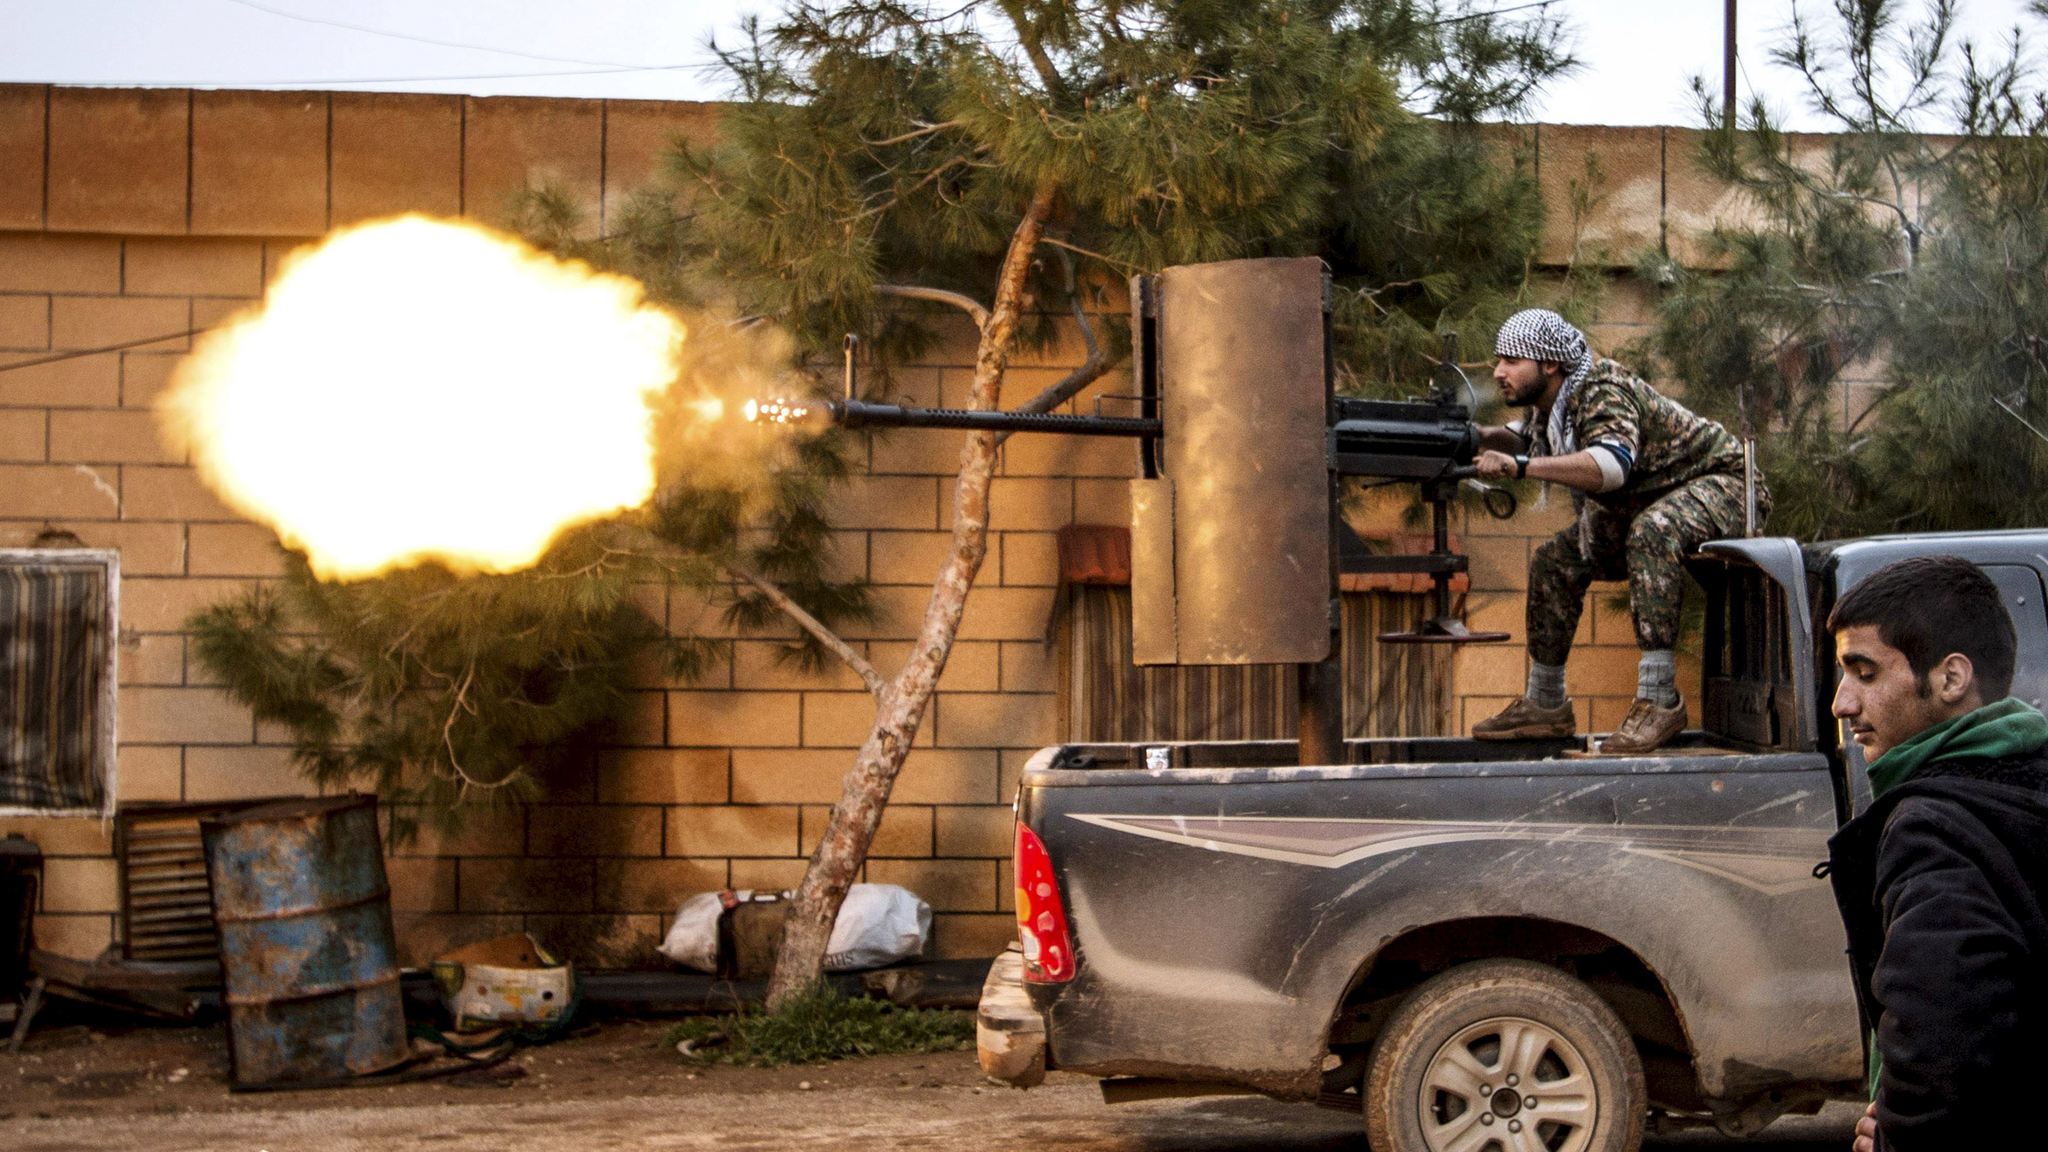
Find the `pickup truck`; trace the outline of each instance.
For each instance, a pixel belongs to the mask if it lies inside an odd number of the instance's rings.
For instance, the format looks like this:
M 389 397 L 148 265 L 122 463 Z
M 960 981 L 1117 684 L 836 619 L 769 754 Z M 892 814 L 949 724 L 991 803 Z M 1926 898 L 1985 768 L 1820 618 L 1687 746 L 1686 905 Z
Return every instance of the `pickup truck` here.
M 1731 1136 L 1755 1133 L 1783 1113 L 1862 1096 L 1866 1057 L 1841 926 L 1820 864 L 1830 834 L 1871 799 L 1861 754 L 1829 714 L 1836 671 L 1824 620 L 1841 593 L 1881 565 L 1909 556 L 1953 552 L 1983 565 L 2004 593 L 2020 639 L 2013 695 L 2038 704 L 2048 689 L 2048 530 L 1882 537 L 1808 545 L 1780 537 L 1713 541 L 1688 563 L 1706 596 L 1699 726 L 1653 757 L 1601 757 L 1586 739 L 1500 743 L 1444 738 L 1350 740 L 1347 763 L 1298 767 L 1293 742 L 1070 744 L 1041 750 L 1023 770 L 1015 808 L 1018 945 L 992 968 L 978 1012 L 981 1062 L 993 1078 L 1026 1087 L 1056 1068 L 1103 1077 L 1106 1100 L 1248 1091 L 1362 1113 L 1375 1152 L 1604 1152 L 1636 1148 L 1645 1129 L 1713 1124 Z

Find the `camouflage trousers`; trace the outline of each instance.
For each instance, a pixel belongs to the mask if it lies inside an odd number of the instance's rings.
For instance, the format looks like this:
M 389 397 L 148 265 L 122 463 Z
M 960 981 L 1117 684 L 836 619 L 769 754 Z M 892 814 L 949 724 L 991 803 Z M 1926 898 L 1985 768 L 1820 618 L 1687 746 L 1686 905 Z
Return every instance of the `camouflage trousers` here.
M 1711 474 L 1614 509 L 1586 500 L 1581 521 L 1537 547 L 1530 563 L 1526 624 L 1529 654 L 1535 661 L 1552 666 L 1565 664 L 1592 580 L 1629 580 L 1633 623 L 1639 646 L 1645 650 L 1668 650 L 1677 646 L 1684 579 L 1683 560 L 1708 540 L 1741 535 L 1744 524 L 1743 481 L 1739 475 Z M 1759 477 L 1758 506 L 1760 519 L 1769 513 L 1770 498 Z

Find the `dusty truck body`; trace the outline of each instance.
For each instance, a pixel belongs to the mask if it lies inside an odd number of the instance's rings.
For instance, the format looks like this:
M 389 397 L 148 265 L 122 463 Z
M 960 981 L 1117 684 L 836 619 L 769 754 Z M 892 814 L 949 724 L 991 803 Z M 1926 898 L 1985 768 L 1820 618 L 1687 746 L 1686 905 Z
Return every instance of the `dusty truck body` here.
M 2048 676 L 2048 532 L 1881 538 L 1803 548 L 1782 538 L 1713 542 L 1692 566 L 1707 594 L 1702 725 L 1660 756 L 1586 758 L 1583 740 L 1489 744 L 1452 738 L 1348 741 L 1348 763 L 1297 767 L 1292 742 L 1061 746 L 1042 750 L 1024 770 L 1017 799 L 1019 904 L 1023 947 L 992 972 L 982 1011 L 983 1062 L 999 1077 L 1026 1084 L 1048 1067 L 1101 1075 L 1108 1095 L 1245 1090 L 1348 1109 L 1418 1116 L 1392 1148 L 1621 1148 L 1634 1141 L 1617 1112 L 1664 1123 L 1714 1122 L 1733 1134 L 1754 1131 L 1783 1111 L 1855 1096 L 1866 1071 L 1843 934 L 1826 880 L 1814 876 L 1833 830 L 1869 800 L 1861 758 L 1828 713 L 1835 677 L 1824 619 L 1839 593 L 1884 563 L 1909 555 L 1954 551 L 1987 566 L 2005 593 L 2021 639 L 2014 695 L 2038 701 Z M 1521 1088 L 1506 1050 L 1527 1042 Z M 1600 1021 L 1621 1040 L 1603 1057 Z

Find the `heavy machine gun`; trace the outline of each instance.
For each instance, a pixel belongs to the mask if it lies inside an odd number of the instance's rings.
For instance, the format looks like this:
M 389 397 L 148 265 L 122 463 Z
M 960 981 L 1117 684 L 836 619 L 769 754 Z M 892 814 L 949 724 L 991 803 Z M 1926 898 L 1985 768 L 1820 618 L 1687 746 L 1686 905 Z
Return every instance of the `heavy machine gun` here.
M 1432 580 L 1433 616 L 1415 632 L 1381 634 L 1388 643 L 1469 643 L 1507 640 L 1507 633 L 1473 633 L 1452 612 L 1451 582 L 1469 560 L 1449 547 L 1449 507 L 1459 485 L 1473 480 L 1480 433 L 1464 400 L 1477 398 L 1457 367 L 1456 336 L 1449 335 L 1427 398 L 1399 402 L 1336 396 L 1328 279 L 1319 259 L 1244 260 L 1173 268 L 1131 280 L 1135 393 L 1127 415 L 1057 414 L 912 407 L 857 399 L 849 346 L 846 397 L 820 405 L 770 402 L 749 415 L 773 421 L 826 420 L 844 427 L 912 427 L 1124 437 L 1138 442 L 1137 476 L 1132 482 L 1133 655 L 1140 665 L 1294 663 L 1301 669 L 1301 763 L 1342 763 L 1339 572 L 1423 574 Z M 1433 548 L 1425 555 L 1368 556 L 1338 512 L 1345 477 L 1416 483 L 1432 510 Z M 1513 493 L 1483 485 L 1488 512 L 1503 519 L 1515 513 Z

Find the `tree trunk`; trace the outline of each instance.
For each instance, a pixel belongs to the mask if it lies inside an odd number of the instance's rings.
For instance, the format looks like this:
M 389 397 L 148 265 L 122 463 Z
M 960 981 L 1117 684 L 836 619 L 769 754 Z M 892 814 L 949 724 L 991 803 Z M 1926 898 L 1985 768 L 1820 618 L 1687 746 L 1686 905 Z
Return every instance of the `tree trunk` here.
M 935 582 L 912 655 L 901 670 L 876 693 L 878 704 L 874 725 L 859 752 L 788 911 L 766 1000 L 770 1011 L 777 1010 L 819 978 L 833 925 L 846 893 L 859 872 L 956 637 L 968 594 L 986 555 L 990 488 L 998 440 L 992 433 L 972 433 L 966 439 L 955 490 L 952 548 Z M 1008 248 L 990 313 L 981 330 L 969 408 L 997 409 L 1007 362 L 1024 296 L 1024 282 L 1057 188 L 1049 182 L 1036 189 Z

